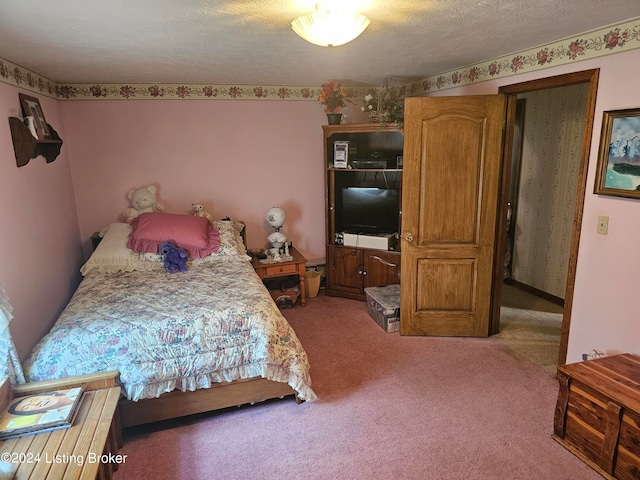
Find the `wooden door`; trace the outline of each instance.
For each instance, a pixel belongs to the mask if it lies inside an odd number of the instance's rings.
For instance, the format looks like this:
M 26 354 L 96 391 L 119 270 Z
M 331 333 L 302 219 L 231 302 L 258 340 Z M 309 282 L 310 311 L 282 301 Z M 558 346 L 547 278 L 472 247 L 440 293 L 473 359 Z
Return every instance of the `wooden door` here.
M 405 100 L 405 121 L 404 174 L 402 202 L 403 212 L 401 276 L 401 335 L 462 336 L 488 336 L 490 332 L 496 234 L 498 219 L 504 127 L 506 123 L 507 97 L 503 95 L 409 98 Z

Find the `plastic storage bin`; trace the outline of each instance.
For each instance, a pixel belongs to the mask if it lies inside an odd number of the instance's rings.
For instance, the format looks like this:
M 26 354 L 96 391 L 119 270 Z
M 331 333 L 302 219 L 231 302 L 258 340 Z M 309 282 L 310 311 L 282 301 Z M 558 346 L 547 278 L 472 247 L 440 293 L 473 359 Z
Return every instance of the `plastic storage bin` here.
M 369 287 L 364 289 L 366 295 L 369 315 L 387 332 L 398 332 L 400 328 L 400 285 L 394 284 L 383 287 Z

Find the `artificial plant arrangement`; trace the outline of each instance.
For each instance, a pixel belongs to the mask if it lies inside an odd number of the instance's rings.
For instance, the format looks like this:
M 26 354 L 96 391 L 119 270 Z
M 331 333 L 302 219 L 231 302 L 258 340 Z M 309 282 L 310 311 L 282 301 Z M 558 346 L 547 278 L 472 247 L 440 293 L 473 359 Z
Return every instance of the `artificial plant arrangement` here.
M 325 107 L 324 112 L 328 114 L 339 113 L 342 108 L 344 107 L 346 102 L 350 102 L 347 92 L 342 86 L 340 82 L 334 81 L 329 81 L 321 85 L 321 92 L 317 100 Z
M 390 124 L 397 124 L 402 128 L 404 119 L 404 87 L 391 86 L 386 79 L 382 88 L 370 90 L 364 98 L 364 104 L 361 108 L 362 111 L 367 113 L 371 122 L 375 123 Z

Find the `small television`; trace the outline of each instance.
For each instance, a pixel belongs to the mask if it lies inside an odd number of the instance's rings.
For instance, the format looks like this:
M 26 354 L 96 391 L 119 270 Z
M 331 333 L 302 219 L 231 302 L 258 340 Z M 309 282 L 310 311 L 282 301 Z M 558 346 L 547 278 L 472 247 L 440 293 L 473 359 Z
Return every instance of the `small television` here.
M 396 189 L 357 187 L 352 187 L 341 188 L 340 196 L 336 212 L 336 224 L 337 230 L 355 234 L 397 233 L 400 208 L 400 192 Z

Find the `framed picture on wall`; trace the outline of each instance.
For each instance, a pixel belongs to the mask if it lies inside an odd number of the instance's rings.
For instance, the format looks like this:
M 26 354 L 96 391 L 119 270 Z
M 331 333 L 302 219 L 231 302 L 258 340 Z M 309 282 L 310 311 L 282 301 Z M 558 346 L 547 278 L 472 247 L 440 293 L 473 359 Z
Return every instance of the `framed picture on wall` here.
M 39 139 L 51 139 L 51 134 L 38 99 L 34 97 L 25 94 L 19 93 L 19 98 L 25 118 L 32 115 L 34 125 Z
M 594 193 L 599 194 L 640 199 L 640 108 L 623 110 L 607 111 L 603 112 L 603 120 Z

